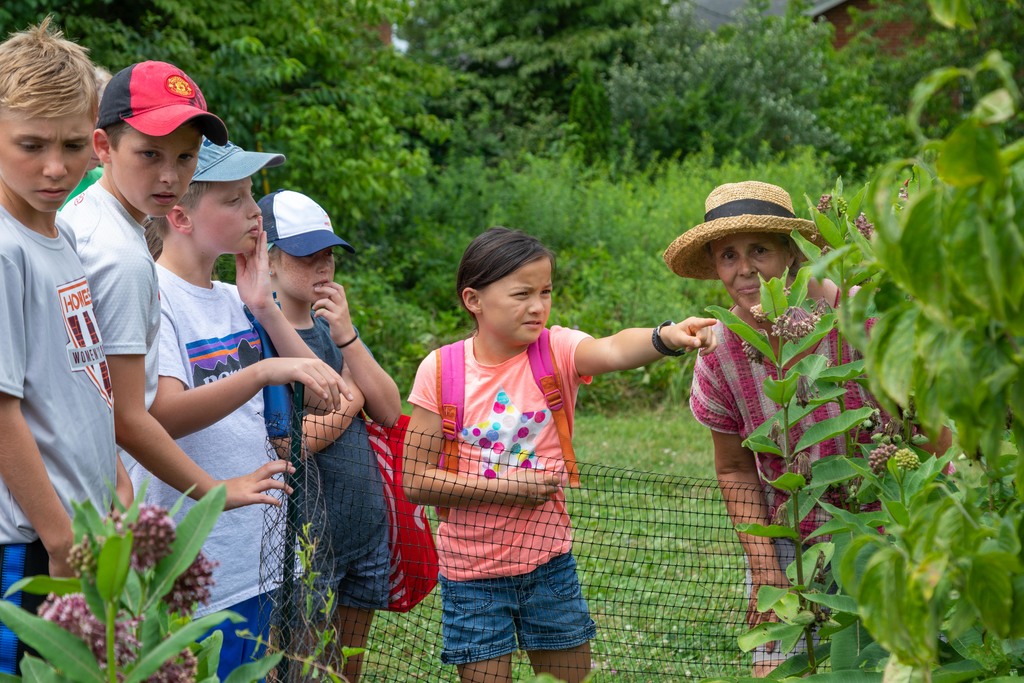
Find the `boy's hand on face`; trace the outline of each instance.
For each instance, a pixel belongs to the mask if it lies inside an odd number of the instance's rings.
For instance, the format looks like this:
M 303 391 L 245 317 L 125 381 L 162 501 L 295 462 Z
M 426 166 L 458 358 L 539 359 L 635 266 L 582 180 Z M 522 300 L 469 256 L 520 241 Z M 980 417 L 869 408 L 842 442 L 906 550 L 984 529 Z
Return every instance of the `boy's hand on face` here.
M 272 490 L 280 490 L 290 495 L 293 491 L 285 482 L 274 477 L 286 473 L 294 473 L 295 469 L 287 460 L 277 459 L 265 464 L 250 474 L 218 482 L 225 484 L 227 496 L 225 506 L 226 510 L 254 504 L 266 504 L 280 506 L 281 500 L 265 492 Z
M 263 371 L 262 386 L 290 384 L 297 381 L 303 383 L 306 388 L 317 396 L 328 412 L 345 409 L 352 392 L 339 374 L 325 362 L 319 359 L 284 357 L 276 357 L 262 360 L 255 364 Z
M 681 322 L 662 328 L 661 333 L 662 340 L 671 348 L 676 349 L 684 348 L 689 349 L 698 348 L 700 355 L 706 355 L 714 351 L 717 346 L 717 340 L 712 328 L 718 321 L 713 318 L 706 318 L 690 317 Z
M 351 320 L 350 312 L 344 288 L 337 283 L 329 282 L 316 287 L 316 291 L 323 297 L 313 304 L 314 317 L 325 319 L 330 327 L 332 341 L 339 346 L 353 340 L 356 333 Z
M 269 273 L 270 269 L 265 231 L 261 230 L 252 251 L 235 255 L 236 277 L 236 284 L 240 298 L 243 302 L 254 314 L 269 307 L 274 305 L 273 294 L 273 288 Z

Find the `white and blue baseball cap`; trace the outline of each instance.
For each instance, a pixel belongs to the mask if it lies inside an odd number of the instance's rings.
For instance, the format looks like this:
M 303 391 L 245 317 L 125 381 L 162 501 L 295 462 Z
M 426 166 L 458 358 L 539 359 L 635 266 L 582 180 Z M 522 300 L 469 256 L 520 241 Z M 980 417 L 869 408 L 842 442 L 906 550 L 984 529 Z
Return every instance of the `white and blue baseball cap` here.
M 243 179 L 253 175 L 264 168 L 280 166 L 285 162 L 285 155 L 279 154 L 247 151 L 229 141 L 221 147 L 205 137 L 199 152 L 197 166 L 191 182 L 229 182 Z
M 268 246 L 275 246 L 291 256 L 301 257 L 308 256 L 329 247 L 341 247 L 354 254 L 355 249 L 335 233 L 329 216 L 326 211 L 306 195 L 288 190 L 278 190 L 259 200 L 258 204 L 262 212 L 264 228 L 266 232 Z

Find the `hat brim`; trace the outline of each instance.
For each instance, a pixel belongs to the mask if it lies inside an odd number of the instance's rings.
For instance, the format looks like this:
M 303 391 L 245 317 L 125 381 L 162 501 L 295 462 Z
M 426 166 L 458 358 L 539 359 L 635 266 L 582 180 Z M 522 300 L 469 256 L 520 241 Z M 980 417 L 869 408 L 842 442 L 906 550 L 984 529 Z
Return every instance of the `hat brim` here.
M 270 246 L 275 246 L 291 256 L 302 257 L 309 256 L 329 247 L 341 247 L 351 253 L 355 253 L 355 248 L 332 232 L 325 230 L 317 230 L 303 234 L 274 241 Z
M 280 166 L 285 162 L 285 156 L 281 154 L 239 150 L 222 158 L 212 165 L 193 176 L 192 182 L 227 182 L 245 179 L 255 174 L 264 168 Z
M 668 268 L 681 277 L 694 279 L 713 280 L 719 278 L 706 247 L 712 241 L 735 234 L 752 233 L 790 234 L 794 231 L 798 231 L 809 240 L 819 246 L 826 245 L 813 222 L 805 219 L 746 214 L 737 216 L 729 216 L 698 224 L 675 239 L 664 252 L 663 258 Z
M 203 135 L 218 145 L 226 145 L 228 141 L 228 132 L 225 124 L 217 116 L 188 104 L 165 106 L 139 113 L 124 119 L 132 128 L 144 134 L 159 137 L 169 135 L 181 126 L 189 122 L 194 122 Z

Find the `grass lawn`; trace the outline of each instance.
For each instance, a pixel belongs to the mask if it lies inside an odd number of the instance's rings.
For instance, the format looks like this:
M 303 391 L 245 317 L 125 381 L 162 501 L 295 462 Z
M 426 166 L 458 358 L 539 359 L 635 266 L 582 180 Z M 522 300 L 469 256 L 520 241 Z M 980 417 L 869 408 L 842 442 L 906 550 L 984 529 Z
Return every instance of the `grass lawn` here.
M 742 674 L 750 666 L 735 645 L 744 606 L 742 556 L 714 482 L 710 435 L 684 408 L 617 416 L 579 415 L 575 441 L 584 486 L 567 494 L 575 529 L 574 550 L 585 592 L 599 635 L 593 643 L 595 670 L 592 681 L 672 681 L 721 674 Z M 409 615 L 382 613 L 376 618 L 362 681 L 457 681 L 455 668 L 439 664 L 440 636 L 439 596 L 437 590 Z M 531 677 L 527 659 L 516 655 L 516 680 L 528 681 Z

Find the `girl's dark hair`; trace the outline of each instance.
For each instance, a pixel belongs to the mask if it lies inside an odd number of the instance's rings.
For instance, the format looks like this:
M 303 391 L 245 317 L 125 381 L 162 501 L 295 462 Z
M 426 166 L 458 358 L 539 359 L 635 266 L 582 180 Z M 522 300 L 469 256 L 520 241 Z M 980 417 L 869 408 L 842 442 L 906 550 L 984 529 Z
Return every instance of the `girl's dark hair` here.
M 460 303 L 463 307 L 462 293 L 466 288 L 481 289 L 507 276 L 523 266 L 542 258 L 547 258 L 551 263 L 553 272 L 555 267 L 555 254 L 536 238 L 520 231 L 500 226 L 496 226 L 488 229 L 475 238 L 466 249 L 458 267 L 456 290 Z

